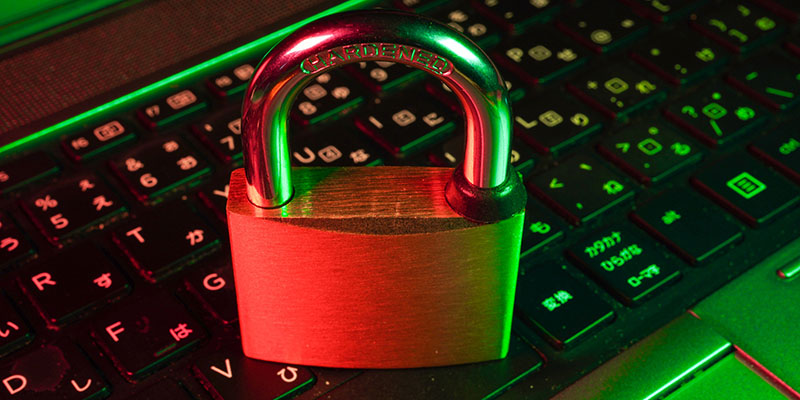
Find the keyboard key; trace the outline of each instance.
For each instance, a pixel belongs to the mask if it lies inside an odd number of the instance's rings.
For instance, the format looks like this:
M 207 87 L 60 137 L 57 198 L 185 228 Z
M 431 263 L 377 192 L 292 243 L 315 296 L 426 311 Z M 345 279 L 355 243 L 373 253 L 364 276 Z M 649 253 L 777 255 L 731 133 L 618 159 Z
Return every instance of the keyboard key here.
M 226 324 L 230 323 L 238 319 L 238 314 L 234 281 L 231 264 L 227 263 L 223 265 L 208 267 L 194 271 L 185 279 L 185 286 L 188 291 L 192 293 L 201 304 L 212 316 Z
M 103 181 L 94 174 L 88 174 L 66 180 L 61 180 L 45 189 L 24 198 L 21 204 L 25 211 L 46 238 L 55 245 L 60 246 L 65 242 L 76 236 L 95 229 L 101 229 L 106 225 L 115 221 L 127 214 L 127 208 L 120 196 L 116 193 Z
M 335 70 L 317 75 L 300 93 L 295 101 L 291 116 L 294 121 L 304 126 L 318 123 L 322 121 L 336 119 L 348 113 L 364 101 L 366 91 L 353 77 L 341 70 Z
M 479 45 L 482 49 L 487 49 L 495 46 L 500 41 L 500 30 L 498 26 L 493 23 L 484 16 L 476 12 L 466 4 L 460 4 L 454 1 L 455 5 L 448 2 L 440 8 L 438 8 L 432 13 L 428 13 L 432 18 L 446 24 L 465 35 Z
M 631 54 L 632 58 L 673 85 L 685 85 L 692 84 L 711 75 L 724 66 L 728 58 L 727 53 L 718 45 L 704 38 L 696 33 L 680 29 L 660 32 L 649 37 L 647 42 L 635 47 Z
M 52 158 L 43 152 L 37 151 L 15 159 L 0 164 L 0 193 L 4 194 L 20 188 L 35 181 L 39 180 L 52 175 L 59 171 L 59 167 Z
M 206 80 L 206 85 L 213 94 L 220 98 L 226 98 L 240 94 L 244 92 L 256 67 L 258 64 L 258 60 L 251 60 L 250 62 L 244 63 L 229 69 Z
M 28 343 L 33 339 L 34 333 L 19 313 L 15 309 L 6 297 L 0 293 L 0 355 L 5 355 L 15 350 Z
M 152 204 L 162 201 L 161 197 L 181 189 L 185 185 L 198 178 L 210 173 L 212 167 L 195 150 L 191 148 L 180 138 L 176 136 L 170 136 L 157 139 L 141 145 L 117 158 L 111 162 L 111 168 L 128 187 L 137 199 L 148 204 Z
M 691 182 L 698 190 L 708 196 L 749 225 L 755 227 L 770 222 L 781 213 L 795 206 L 800 198 L 800 191 L 790 182 L 748 155 L 741 153 L 736 153 L 699 172 L 692 178 Z
M 64 139 L 61 143 L 63 149 L 74 161 L 79 162 L 91 159 L 132 141 L 136 138 L 136 134 L 131 130 L 129 126 L 118 120 L 112 120 L 94 128 L 89 131 L 71 135 Z
M 552 345 L 558 349 L 564 349 L 590 336 L 614 319 L 614 314 L 610 306 L 584 284 L 576 280 L 566 272 L 566 266 L 548 265 L 537 265 L 525 272 L 518 280 L 515 305 L 523 317 L 524 321 L 534 327 Z
M 724 251 L 742 239 L 741 229 L 716 207 L 707 200 L 689 189 L 680 188 L 661 194 L 635 209 L 635 213 L 631 215 L 633 221 L 665 244 L 685 260 L 694 265 L 701 264 Z
M 727 79 L 736 87 L 760 102 L 775 110 L 786 110 L 796 106 L 800 100 L 800 63 L 788 58 L 780 53 L 774 52 L 756 57 L 732 70 Z
M 187 393 L 181 386 L 180 384 L 169 379 L 165 379 L 145 389 L 138 392 L 133 396 L 128 399 L 134 400 L 161 400 L 165 399 L 176 400 L 193 400 L 194 398 Z
M 220 244 L 219 236 L 196 214 L 189 209 L 189 205 L 182 202 L 176 202 L 152 210 L 117 227 L 113 232 L 112 240 L 129 258 L 132 264 L 144 278 L 150 282 L 155 282 L 198 260 L 217 248 Z
M 568 228 L 564 222 L 550 211 L 534 200 L 529 198 L 526 206 L 526 210 L 521 249 L 521 256 L 525 257 L 532 254 L 537 254 L 536 252 L 550 244 L 563 239 L 564 235 Z
M 224 174 L 216 177 L 201 187 L 198 192 L 198 196 L 202 203 L 212 211 L 220 221 L 224 222 L 227 221 L 227 213 L 226 209 L 229 190 L 229 174 Z
M 395 90 L 420 79 L 424 76 L 424 72 L 403 64 L 385 61 L 380 61 L 376 62 L 360 62 L 356 64 L 350 64 L 344 68 L 351 73 L 365 86 L 375 94 Z
M 512 35 L 522 33 L 530 26 L 536 24 L 541 24 L 548 21 L 557 13 L 561 11 L 562 5 L 558 1 L 541 0 L 529 1 L 525 2 L 513 0 L 504 0 L 500 1 L 492 0 L 476 0 L 472 2 L 477 9 L 495 23 L 499 25 L 507 32 Z
M 642 122 L 627 126 L 612 136 L 604 139 L 597 147 L 598 151 L 605 156 L 623 170 L 635 177 L 640 183 L 647 184 L 660 181 L 666 177 L 700 160 L 702 154 L 698 149 L 698 145 L 693 141 L 684 137 L 662 122 L 648 123 Z
M 676 280 L 680 275 L 679 262 L 665 251 L 656 246 L 655 242 L 633 226 L 625 223 L 596 231 L 569 248 L 567 255 L 621 301 L 630 306 L 641 304 L 642 301 Z
M 514 126 L 515 135 L 531 146 L 539 153 L 559 155 L 578 144 L 585 142 L 588 138 L 600 131 L 603 126 L 599 114 L 595 112 L 589 107 L 560 92 L 548 92 L 543 95 L 527 97 L 515 104 L 513 108 L 515 121 Z
M 588 2 L 587 4 L 577 9 L 569 11 L 560 17 L 556 22 L 556 26 L 597 53 L 604 53 L 620 48 L 646 33 L 649 28 L 647 21 L 634 13 L 631 9 L 616 2 Z
M 591 106 L 597 109 L 613 119 L 624 119 L 636 112 L 649 108 L 666 98 L 666 93 L 661 83 L 628 66 L 627 64 L 618 63 L 597 69 L 593 69 L 567 84 L 567 89 Z
M 4 266 L 14 262 L 24 260 L 36 253 L 32 244 L 25 233 L 19 227 L 7 214 L 0 212 L 0 266 Z
M 92 335 L 96 342 L 112 360 L 122 375 L 131 380 L 137 379 L 165 366 L 168 362 L 195 345 L 207 336 L 204 329 L 186 312 L 185 308 L 165 292 L 143 297 L 123 304 L 94 321 Z
M 774 131 L 762 136 L 758 138 L 749 146 L 749 150 L 757 156 L 761 158 L 788 177 L 798 183 L 800 183 L 800 134 L 793 123 L 781 125 Z
M 89 361 L 75 345 L 65 340 L 61 340 L 55 343 L 50 343 L 0 367 L 0 376 L 4 385 L 0 390 L 3 398 L 37 400 L 78 400 L 106 398 L 110 393 L 110 388 L 98 372 Z
M 578 154 L 565 160 L 554 167 L 540 174 L 533 176 L 527 183 L 528 189 L 534 194 L 539 197 L 571 223 L 577 225 L 592 219 L 633 196 L 634 192 L 634 187 L 627 179 L 613 172 L 591 157 L 585 154 Z
M 446 138 L 454 129 L 456 125 L 456 119 L 452 112 L 439 102 L 430 100 L 430 95 L 419 87 L 404 91 L 399 95 L 369 106 L 355 118 L 356 126 L 371 137 L 387 151 L 397 158 L 405 158 L 421 151 Z M 428 99 L 423 102 L 418 99 Z
M 781 21 L 773 14 L 749 2 L 741 1 L 730 1 L 711 5 L 695 13 L 690 17 L 691 25 L 696 29 L 724 46 L 730 50 L 739 53 L 746 53 L 776 38 L 786 28 L 785 23 Z
M 584 65 L 589 58 L 588 52 L 565 39 L 560 33 L 548 28 L 536 28 L 523 35 L 512 38 L 500 45 L 494 55 L 494 59 L 505 66 L 529 85 L 547 84 Z
M 229 109 L 210 117 L 205 118 L 198 123 L 191 126 L 193 132 L 214 154 L 217 158 L 226 163 L 233 161 L 239 162 L 242 158 L 241 121 L 241 112 L 239 108 Z
M 431 159 L 435 165 L 446 167 L 455 167 L 463 161 L 465 145 L 465 139 L 464 135 L 456 135 L 436 148 L 431 154 Z M 514 166 L 518 172 L 524 175 L 531 171 L 534 165 L 534 156 L 532 151 L 525 145 L 521 143 L 516 139 L 512 139 L 512 145 L 510 161 L 512 166 Z
M 192 368 L 195 375 L 214 399 L 235 400 L 251 399 L 255 397 L 262 399 L 279 399 L 291 397 L 308 389 L 316 381 L 311 371 L 304 367 L 261 361 L 245 357 L 242 353 L 241 348 L 227 348 L 196 360 Z
M 33 302 L 48 326 L 55 327 L 76 319 L 96 309 L 119 299 L 130 291 L 130 286 L 126 278 L 108 257 L 99 248 L 87 242 L 71 248 L 33 266 L 26 267 L 19 275 L 18 280 L 24 292 Z
M 685 16 L 699 6 L 707 1 L 685 0 L 621 0 L 625 3 L 631 6 L 638 13 L 657 22 L 669 22 L 677 20 Z
M 144 126 L 151 130 L 161 129 L 178 121 L 186 119 L 198 114 L 207 108 L 208 104 L 202 99 L 191 89 L 184 89 L 147 105 L 141 108 L 136 110 L 136 116 Z
M 664 113 L 667 117 L 710 147 L 727 144 L 757 128 L 767 121 L 768 117 L 767 112 L 761 107 L 744 96 L 721 84 L 717 84 L 697 91 L 677 100 L 665 109 Z
M 306 131 L 292 136 L 291 164 L 295 166 L 368 166 L 382 164 L 385 152 L 376 145 L 356 127 L 352 120 L 346 119 L 321 126 L 313 127 Z

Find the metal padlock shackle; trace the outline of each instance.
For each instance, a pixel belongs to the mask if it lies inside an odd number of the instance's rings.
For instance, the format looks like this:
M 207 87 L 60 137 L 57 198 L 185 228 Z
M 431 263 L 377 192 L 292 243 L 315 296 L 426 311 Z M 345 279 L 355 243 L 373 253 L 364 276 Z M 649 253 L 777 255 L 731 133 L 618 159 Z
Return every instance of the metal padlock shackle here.
M 453 91 L 464 108 L 466 135 L 466 153 L 463 164 L 457 168 L 445 194 L 454 210 L 475 220 L 488 221 L 500 219 L 506 207 L 498 199 L 510 192 L 519 192 L 518 180 L 509 166 L 511 138 L 510 107 L 504 83 L 488 56 L 473 42 L 441 23 L 406 12 L 365 10 L 336 14 L 315 21 L 299 29 L 278 43 L 264 58 L 255 72 L 246 93 L 243 106 L 242 135 L 248 200 L 260 208 L 276 208 L 290 201 L 293 194 L 287 128 L 288 114 L 296 97 L 306 84 L 318 74 L 331 68 L 362 61 L 393 61 L 416 67 L 436 76 Z M 490 215 L 469 215 L 468 209 L 481 206 L 455 204 L 477 197 L 490 197 Z

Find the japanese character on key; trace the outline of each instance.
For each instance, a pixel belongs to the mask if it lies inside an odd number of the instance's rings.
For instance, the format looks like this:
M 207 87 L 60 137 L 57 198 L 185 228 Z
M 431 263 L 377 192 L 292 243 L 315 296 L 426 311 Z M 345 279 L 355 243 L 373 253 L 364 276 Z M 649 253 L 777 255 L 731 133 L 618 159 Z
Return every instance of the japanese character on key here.
M 175 340 L 175 341 L 179 341 L 189 336 L 192 332 L 192 330 L 187 328 L 187 324 L 183 323 L 179 323 L 177 327 L 169 330 L 170 333 Z

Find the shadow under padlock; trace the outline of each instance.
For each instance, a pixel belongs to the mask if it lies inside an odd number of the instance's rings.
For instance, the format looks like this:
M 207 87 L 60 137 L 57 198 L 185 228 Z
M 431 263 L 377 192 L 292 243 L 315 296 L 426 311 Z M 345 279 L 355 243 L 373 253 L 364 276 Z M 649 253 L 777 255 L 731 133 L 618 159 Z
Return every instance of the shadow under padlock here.
M 503 358 L 508 350 L 526 199 L 525 188 L 509 163 L 511 136 L 510 108 L 503 81 L 487 56 L 475 44 L 443 24 L 410 13 L 372 10 L 345 13 L 322 18 L 298 30 L 276 45 L 257 68 L 245 97 L 242 128 L 245 167 L 232 172 L 227 210 L 243 350 L 248 357 L 285 363 L 350 368 L 400 368 L 450 365 Z M 439 78 L 453 90 L 464 108 L 467 140 L 465 162 L 454 169 L 426 167 L 290 167 L 286 125 L 288 109 L 302 87 L 316 75 L 333 67 L 361 61 L 393 61 L 417 67 Z

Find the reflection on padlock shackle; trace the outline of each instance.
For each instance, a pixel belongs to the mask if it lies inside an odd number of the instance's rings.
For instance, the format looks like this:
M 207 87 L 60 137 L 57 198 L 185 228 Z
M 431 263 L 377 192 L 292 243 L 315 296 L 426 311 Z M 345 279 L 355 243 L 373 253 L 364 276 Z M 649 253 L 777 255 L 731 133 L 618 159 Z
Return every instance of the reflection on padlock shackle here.
M 504 83 L 488 56 L 475 44 L 446 25 L 411 13 L 373 10 L 342 13 L 317 20 L 294 32 L 274 47 L 259 65 L 247 90 L 243 105 L 242 134 L 248 198 L 254 205 L 264 208 L 274 208 L 287 203 L 292 196 L 287 127 L 287 118 L 294 99 L 305 85 L 318 74 L 331 68 L 361 61 L 392 61 L 420 68 L 440 79 L 455 93 L 464 109 L 466 133 L 466 153 L 463 164 L 457 168 L 446 195 L 451 206 L 462 215 L 466 215 L 458 204 L 465 198 L 481 197 L 483 192 L 494 198 L 503 196 L 508 192 L 517 192 L 518 180 L 509 164 L 511 133 L 510 107 Z M 504 218 L 493 215 L 487 218 L 473 217 L 478 220 L 490 220 Z

